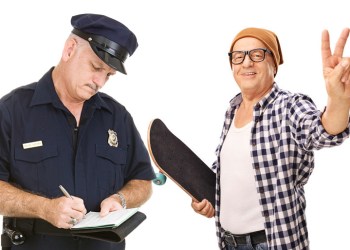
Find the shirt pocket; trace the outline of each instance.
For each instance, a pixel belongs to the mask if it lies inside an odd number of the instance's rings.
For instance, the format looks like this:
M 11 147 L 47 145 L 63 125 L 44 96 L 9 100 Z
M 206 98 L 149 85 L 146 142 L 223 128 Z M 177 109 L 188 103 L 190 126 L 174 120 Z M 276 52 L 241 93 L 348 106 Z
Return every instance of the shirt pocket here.
M 57 178 L 59 169 L 56 166 L 58 154 L 58 150 L 56 145 L 52 145 L 50 146 L 45 146 L 32 148 L 28 149 L 24 149 L 20 147 L 15 148 L 14 154 L 15 164 L 13 164 L 14 168 L 13 176 L 15 179 L 16 183 L 20 184 L 24 188 L 40 192 L 47 193 L 47 183 L 52 183 L 53 179 Z
M 96 145 L 96 163 L 97 169 L 96 173 L 97 179 L 97 185 L 100 190 L 100 196 L 104 197 L 114 193 L 120 189 L 124 184 L 124 169 L 126 165 L 127 161 L 127 151 L 120 147 L 115 147 L 104 145 Z

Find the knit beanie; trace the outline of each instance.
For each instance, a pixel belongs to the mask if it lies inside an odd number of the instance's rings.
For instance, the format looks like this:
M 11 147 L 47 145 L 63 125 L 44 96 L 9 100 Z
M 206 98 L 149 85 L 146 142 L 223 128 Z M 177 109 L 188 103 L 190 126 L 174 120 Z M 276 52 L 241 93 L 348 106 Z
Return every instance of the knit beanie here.
M 273 59 L 276 67 L 276 74 L 278 69 L 278 65 L 284 64 L 283 63 L 283 58 L 281 49 L 279 41 L 277 35 L 271 31 L 265 29 L 257 28 L 246 28 L 239 32 L 234 39 L 231 44 L 229 52 L 230 51 L 231 52 L 235 43 L 240 39 L 246 37 L 252 37 L 257 39 L 261 41 L 266 47 L 266 48 L 272 52 Z M 232 67 L 231 61 L 230 63 L 231 67 Z

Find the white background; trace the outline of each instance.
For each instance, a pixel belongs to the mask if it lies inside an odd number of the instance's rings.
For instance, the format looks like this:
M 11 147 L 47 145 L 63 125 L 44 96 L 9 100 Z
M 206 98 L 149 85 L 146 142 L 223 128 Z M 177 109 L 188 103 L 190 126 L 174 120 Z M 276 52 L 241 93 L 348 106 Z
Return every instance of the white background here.
M 321 110 L 326 102 L 320 51 L 321 33 L 324 28 L 330 30 L 332 49 L 342 29 L 350 25 L 349 7 L 346 0 L 320 1 L 278 1 L 268 0 L 234 1 L 182 0 L 172 1 L 150 0 L 107 1 L 103 0 L 19 1 L 13 0 L 0 2 L 1 96 L 18 86 L 38 80 L 48 69 L 59 61 L 64 42 L 71 30 L 70 19 L 72 15 L 88 12 L 100 13 L 111 16 L 127 25 L 138 37 L 139 47 L 134 55 L 126 61 L 127 76 L 119 74 L 111 79 L 102 91 L 107 92 L 127 107 L 132 114 L 145 143 L 147 143 L 147 131 L 150 120 L 160 117 L 174 133 L 196 152 L 210 166 L 215 158 L 214 151 L 219 141 L 224 115 L 228 102 L 238 91 L 230 71 L 227 56 L 228 49 L 235 34 L 244 28 L 251 26 L 266 28 L 275 31 L 279 36 L 285 62 L 279 69 L 276 80 L 281 88 L 310 95 Z M 316 152 L 316 167 L 306 188 L 307 215 L 311 249 L 339 249 L 348 244 L 350 217 L 349 194 L 349 163 L 350 141 L 346 141 L 342 146 Z M 128 250 L 145 249 L 217 249 L 214 221 L 195 214 L 190 207 L 191 199 L 169 180 L 165 186 L 154 186 L 153 196 L 141 209 L 147 216 L 147 220 L 127 238 Z M 346 49 L 346 55 L 350 56 L 350 40 Z

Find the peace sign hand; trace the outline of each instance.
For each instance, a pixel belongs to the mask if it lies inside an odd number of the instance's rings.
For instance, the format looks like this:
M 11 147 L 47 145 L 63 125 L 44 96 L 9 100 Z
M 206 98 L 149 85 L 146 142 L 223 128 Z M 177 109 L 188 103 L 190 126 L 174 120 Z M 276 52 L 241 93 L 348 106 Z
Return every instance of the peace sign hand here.
M 329 34 L 327 30 L 323 31 L 322 36 L 322 45 L 321 49 L 322 53 L 323 70 L 323 74 L 326 85 L 326 88 L 328 96 L 327 107 L 322 116 L 322 123 L 326 131 L 330 134 L 336 135 L 344 131 L 348 127 L 349 121 L 350 99 L 350 57 L 343 57 L 344 48 L 350 32 L 349 28 L 345 28 L 342 32 L 336 44 L 333 55 L 331 52 Z
M 327 93 L 330 98 L 350 98 L 350 66 L 350 57 L 343 57 L 344 48 L 349 35 L 350 29 L 348 28 L 344 28 L 336 44 L 335 49 L 333 54 L 331 53 L 330 44 L 330 40 L 328 31 L 324 30 L 322 34 L 322 45 L 321 52 L 322 50 L 323 73 L 326 84 Z

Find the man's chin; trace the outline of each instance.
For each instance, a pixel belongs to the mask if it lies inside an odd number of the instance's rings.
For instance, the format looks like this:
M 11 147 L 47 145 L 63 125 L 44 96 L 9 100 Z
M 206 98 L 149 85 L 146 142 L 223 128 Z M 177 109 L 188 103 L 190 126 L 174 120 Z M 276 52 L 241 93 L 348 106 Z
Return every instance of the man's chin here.
M 91 90 L 87 92 L 83 95 L 85 96 L 82 96 L 84 100 L 88 100 L 95 95 L 96 95 L 97 92 Z

